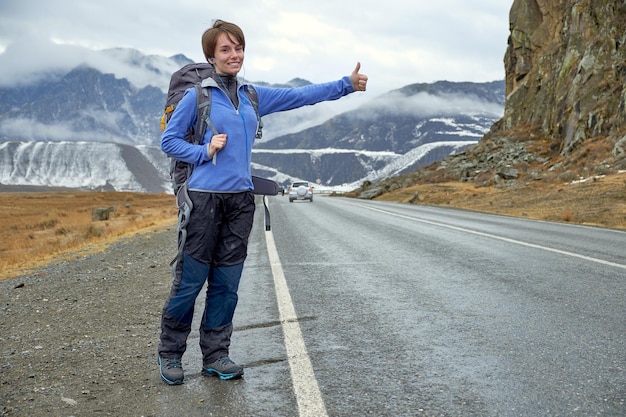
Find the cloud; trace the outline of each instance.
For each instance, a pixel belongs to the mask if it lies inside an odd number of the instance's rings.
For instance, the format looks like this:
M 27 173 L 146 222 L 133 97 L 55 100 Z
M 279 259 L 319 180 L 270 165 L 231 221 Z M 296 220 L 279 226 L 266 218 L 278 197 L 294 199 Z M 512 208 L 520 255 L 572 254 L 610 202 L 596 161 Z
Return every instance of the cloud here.
M 33 54 L 23 47 L 25 40 L 43 45 L 52 40 L 65 46 L 83 46 L 93 50 L 117 47 L 134 48 L 146 54 L 169 56 L 180 53 L 200 62 L 203 58 L 200 45 L 201 33 L 217 18 L 235 22 L 243 28 L 247 39 L 245 78 L 273 83 L 283 83 L 296 77 L 318 82 L 333 80 L 349 73 L 358 59 L 363 63 L 363 71 L 370 76 L 370 93 L 380 94 L 411 83 L 443 80 L 484 82 L 504 78 L 503 60 L 508 34 L 508 13 L 512 0 L 439 0 L 435 2 L 420 2 L 362 0 L 299 2 L 287 0 L 241 0 L 227 8 L 221 3 L 188 0 L 176 2 L 155 2 L 151 0 L 109 0 L 105 1 L 43 0 L 18 1 L 3 1 L 0 5 L 0 52 L 16 42 L 22 44 L 21 61 L 42 67 L 51 64 L 63 65 L 59 57 L 65 56 L 70 63 L 72 57 L 63 52 L 57 57 Z
M 10 44 L 0 58 L 0 86 L 19 85 L 28 84 L 53 72 L 68 70 L 84 62 L 85 49 L 75 47 L 54 45 L 50 41 L 26 37 Z
M 165 73 L 159 73 L 141 68 L 136 65 L 137 60 L 133 60 L 133 50 L 123 49 L 118 50 L 96 51 L 81 46 L 55 43 L 46 39 L 24 38 L 8 46 L 4 53 L 0 55 L 0 87 L 11 86 L 27 85 L 40 80 L 49 79 L 57 74 L 64 74 L 80 65 L 86 65 L 105 73 L 115 74 L 119 78 L 126 78 L 136 87 L 140 88 L 150 85 L 159 87 L 166 92 L 171 74 L 179 68 L 165 57 L 155 56 L 148 57 L 153 61 L 160 61 L 154 67 L 164 68 Z
M 500 117 L 503 115 L 503 107 L 496 103 L 486 101 L 471 95 L 456 94 L 434 95 L 423 92 L 410 96 L 406 96 L 398 92 L 393 92 L 375 99 L 376 107 L 371 109 L 377 113 L 386 112 L 393 114 L 401 114 L 419 117 L 429 117 L 437 115 L 452 115 L 460 113 L 490 114 Z M 368 118 L 373 117 L 368 112 L 367 106 L 354 115 L 357 117 Z
M 67 123 L 44 124 L 35 120 L 22 118 L 6 119 L 0 122 L 0 136 L 5 141 L 41 141 L 44 139 L 48 142 L 76 142 L 90 140 L 86 135 L 93 135 L 93 132 L 76 131 L 74 127 Z M 107 142 L 128 143 L 127 138 L 118 137 L 114 137 L 113 134 L 108 133 L 109 137 Z
M 0 136 L 10 140 L 29 141 L 35 140 L 35 138 L 40 139 L 42 132 L 46 132 L 46 139 L 49 141 L 74 141 L 85 140 L 84 136 L 77 133 L 67 124 L 60 124 L 50 125 L 41 123 L 31 119 L 15 118 L 17 119 L 4 120 L 0 125 Z

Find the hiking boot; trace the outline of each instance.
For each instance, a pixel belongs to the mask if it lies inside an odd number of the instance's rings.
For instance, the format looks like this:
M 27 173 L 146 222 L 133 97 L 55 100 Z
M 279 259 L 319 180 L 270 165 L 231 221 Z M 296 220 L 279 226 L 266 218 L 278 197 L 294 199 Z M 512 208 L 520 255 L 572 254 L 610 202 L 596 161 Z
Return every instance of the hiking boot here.
M 163 358 L 159 356 L 158 358 L 158 362 L 160 370 L 160 374 L 164 382 L 170 385 L 177 385 L 183 383 L 184 375 L 181 360 L 180 358 Z
M 206 376 L 219 376 L 220 379 L 225 380 L 234 379 L 243 376 L 244 372 L 243 367 L 234 363 L 229 357 L 223 357 L 211 363 L 207 364 L 203 364 L 202 374 Z

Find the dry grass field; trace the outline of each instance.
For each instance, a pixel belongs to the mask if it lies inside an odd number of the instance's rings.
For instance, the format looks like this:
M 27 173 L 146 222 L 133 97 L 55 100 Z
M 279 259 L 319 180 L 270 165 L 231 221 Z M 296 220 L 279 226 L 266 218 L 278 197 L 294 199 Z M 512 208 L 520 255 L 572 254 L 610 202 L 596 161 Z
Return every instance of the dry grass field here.
M 85 253 L 103 250 L 112 241 L 126 235 L 168 226 L 175 226 L 176 212 L 173 195 L 161 194 L 157 195 L 113 192 L 39 192 L 17 193 L 5 192 L 0 194 L 0 279 L 16 276 L 53 260 L 62 260 L 78 252 Z M 418 185 L 382 195 L 379 200 L 459 208 L 524 218 L 626 229 L 626 172 L 576 183 L 548 183 L 538 182 L 521 188 L 511 189 L 492 187 L 479 187 L 470 183 L 439 183 Z M 92 220 L 92 209 L 116 207 L 106 222 Z
M 173 196 L 165 194 L 154 195 L 148 194 L 109 192 L 26 192 L 22 193 L 4 192 L 0 194 L 0 279 L 18 275 L 28 269 L 44 265 L 54 259 L 60 259 L 78 251 L 88 252 L 102 250 L 108 243 L 125 235 L 156 228 L 168 224 L 175 225 L 177 212 Z M 115 207 L 107 220 L 92 220 L 92 209 Z
M 505 188 L 490 186 L 478 186 L 472 183 L 455 182 L 445 183 L 421 184 L 384 194 L 377 199 L 383 201 L 393 201 L 460 208 L 482 212 L 548 221 L 572 223 L 622 229 L 626 229 L 626 172 L 623 173 L 591 178 L 584 181 L 567 183 L 553 183 L 537 182 L 518 188 Z

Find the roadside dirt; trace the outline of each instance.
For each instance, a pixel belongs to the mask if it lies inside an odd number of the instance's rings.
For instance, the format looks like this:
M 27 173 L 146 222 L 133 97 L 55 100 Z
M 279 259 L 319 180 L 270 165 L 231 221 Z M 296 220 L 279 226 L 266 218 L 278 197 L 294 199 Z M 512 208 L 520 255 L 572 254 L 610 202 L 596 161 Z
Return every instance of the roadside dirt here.
M 154 400 L 165 387 L 157 374 L 156 353 L 161 308 L 169 290 L 171 278 L 168 264 L 175 251 L 175 229 L 164 228 L 123 238 L 101 253 L 77 254 L 63 262 L 36 269 L 26 275 L 0 281 L 0 416 L 156 416 Z

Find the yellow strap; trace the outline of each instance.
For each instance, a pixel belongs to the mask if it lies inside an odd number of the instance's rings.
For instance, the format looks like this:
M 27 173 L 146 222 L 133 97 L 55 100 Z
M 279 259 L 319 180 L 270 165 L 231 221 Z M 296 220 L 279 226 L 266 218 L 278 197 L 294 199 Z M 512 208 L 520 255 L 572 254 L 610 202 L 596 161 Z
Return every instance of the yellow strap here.
M 161 122 L 160 120 L 161 126 L 161 130 L 164 131 L 166 126 L 166 118 L 169 113 L 171 113 L 174 109 L 174 105 L 169 105 L 165 110 L 161 118 Z

